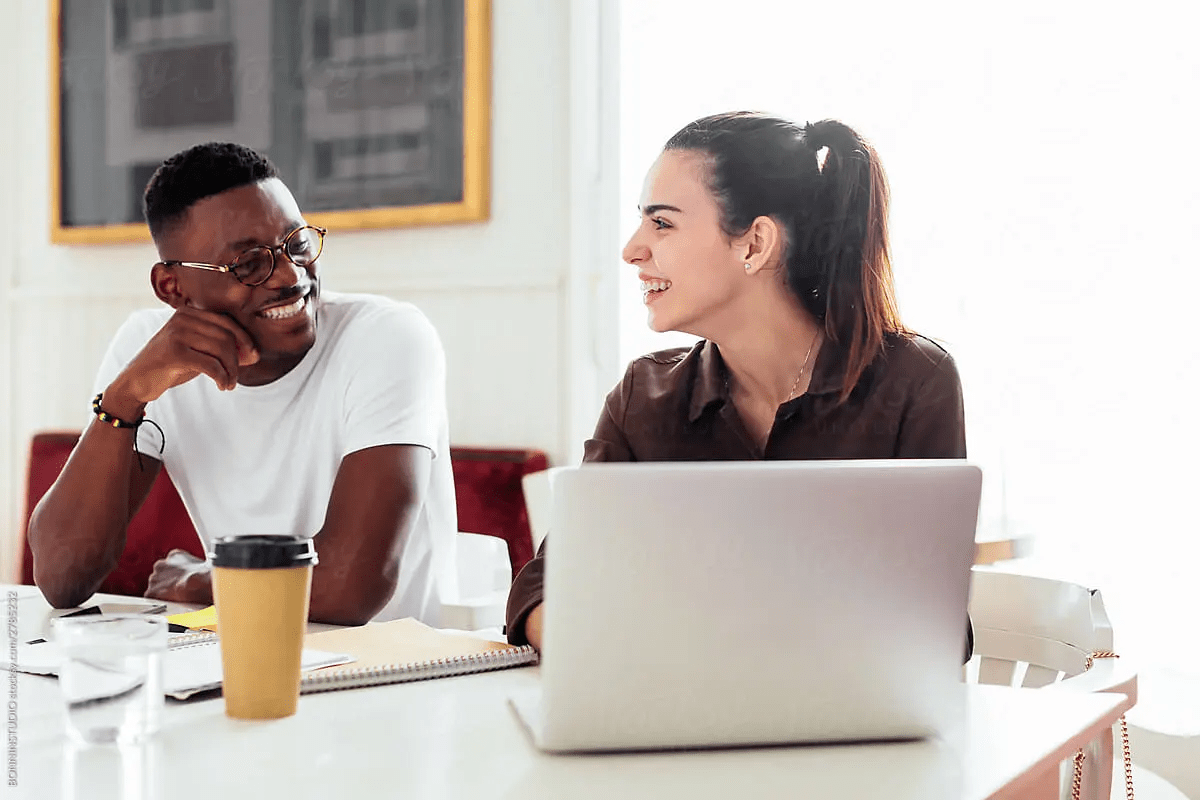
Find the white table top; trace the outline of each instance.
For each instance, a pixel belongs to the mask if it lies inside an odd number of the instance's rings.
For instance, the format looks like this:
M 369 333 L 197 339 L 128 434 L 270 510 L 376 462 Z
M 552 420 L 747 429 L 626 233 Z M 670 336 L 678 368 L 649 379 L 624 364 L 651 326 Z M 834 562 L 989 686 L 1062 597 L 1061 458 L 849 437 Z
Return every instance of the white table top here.
M 17 674 L 17 798 L 133 798 L 350 797 L 402 796 L 418 798 L 699 798 L 807 796 L 811 797 L 918 799 L 1023 797 L 1057 763 L 1112 724 L 1131 702 L 1124 696 L 970 686 L 965 740 L 842 746 L 792 747 L 629 755 L 549 756 L 535 750 L 506 704 L 507 695 L 539 680 L 534 668 L 303 696 L 296 716 L 266 723 L 226 719 L 220 699 L 181 703 L 168 700 L 162 734 L 145 748 L 76 748 L 66 742 L 56 679 Z M 0 587 L 19 591 L 19 637 L 39 636 L 49 609 L 31 587 Z

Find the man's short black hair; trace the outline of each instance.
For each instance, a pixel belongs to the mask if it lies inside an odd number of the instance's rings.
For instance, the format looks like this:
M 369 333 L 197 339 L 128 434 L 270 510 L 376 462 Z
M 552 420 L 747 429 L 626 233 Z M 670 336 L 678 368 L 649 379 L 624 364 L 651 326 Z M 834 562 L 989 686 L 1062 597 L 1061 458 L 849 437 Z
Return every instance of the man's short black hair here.
M 234 143 L 210 142 L 192 147 L 169 158 L 160 165 L 147 184 L 143 198 L 144 216 L 152 234 L 155 238 L 180 219 L 193 204 L 202 199 L 231 189 L 278 177 L 277 169 L 266 157 L 247 147 Z

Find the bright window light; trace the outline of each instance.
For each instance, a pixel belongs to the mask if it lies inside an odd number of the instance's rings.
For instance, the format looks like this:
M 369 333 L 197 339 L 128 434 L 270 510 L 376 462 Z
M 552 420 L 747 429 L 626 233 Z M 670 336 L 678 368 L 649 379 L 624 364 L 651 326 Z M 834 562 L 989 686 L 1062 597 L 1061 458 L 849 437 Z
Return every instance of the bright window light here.
M 1118 5 L 1018 0 L 997 4 L 861 2 L 817 5 L 763 0 L 625 0 L 622 6 L 621 199 L 624 237 L 633 231 L 643 176 L 670 135 L 697 116 L 737 109 L 765 110 L 802 122 L 834 117 L 853 126 L 876 146 L 889 175 L 893 200 L 891 230 L 901 312 L 910 327 L 942 341 L 958 362 L 966 393 L 970 457 L 986 470 L 981 535 L 1034 537 L 1036 568 L 1101 589 L 1113 618 L 1118 649 L 1162 662 L 1187 663 L 1200 644 L 1185 628 L 1200 612 L 1194 578 L 1200 566 L 1199 489 L 1200 418 L 1193 374 L 1200 365 L 1194 306 L 1200 291 L 1200 174 L 1195 137 L 1200 56 L 1193 42 L 1197 13 L 1186 4 Z M 649 332 L 634 269 L 615 257 L 613 269 L 621 269 L 621 360 L 691 340 Z

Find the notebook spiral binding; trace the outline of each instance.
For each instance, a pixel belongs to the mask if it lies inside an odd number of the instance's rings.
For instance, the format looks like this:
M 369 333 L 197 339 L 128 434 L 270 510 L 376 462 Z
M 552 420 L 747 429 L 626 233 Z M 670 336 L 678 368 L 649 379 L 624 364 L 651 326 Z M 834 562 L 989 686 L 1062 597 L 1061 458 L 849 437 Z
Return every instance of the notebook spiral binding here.
M 530 646 L 526 645 L 515 649 L 489 651 L 482 653 L 407 664 L 389 664 L 381 667 L 365 668 L 325 669 L 304 674 L 301 679 L 300 690 L 301 694 L 415 681 L 495 670 L 538 663 L 538 653 Z
M 209 631 L 197 631 L 193 632 L 173 635 L 168 638 L 168 648 L 173 650 L 178 648 L 208 644 L 218 641 L 218 633 Z

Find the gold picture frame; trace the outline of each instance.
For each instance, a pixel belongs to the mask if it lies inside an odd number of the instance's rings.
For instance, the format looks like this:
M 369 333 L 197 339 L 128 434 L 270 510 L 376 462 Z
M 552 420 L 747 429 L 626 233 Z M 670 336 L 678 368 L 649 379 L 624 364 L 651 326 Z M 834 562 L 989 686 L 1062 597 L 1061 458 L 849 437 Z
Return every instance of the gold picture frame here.
M 339 231 L 464 223 L 486 220 L 490 212 L 491 0 L 369 0 L 365 3 L 348 0 L 273 0 L 269 3 L 237 3 L 233 0 L 180 0 L 152 3 L 148 0 L 105 0 L 99 19 L 96 0 L 51 0 L 50 68 L 51 200 L 51 241 L 60 244 L 99 244 L 149 241 L 150 233 L 144 222 L 128 220 L 140 196 L 137 180 L 143 187 L 152 164 L 192 144 L 215 139 L 237 141 L 267 152 L 276 162 L 311 224 Z M 302 154 L 293 158 L 295 175 L 333 175 L 324 182 L 331 187 L 325 196 L 312 189 L 321 202 L 305 202 L 305 181 L 294 181 L 271 148 L 232 136 L 213 135 L 213 129 L 234 131 L 238 108 L 282 118 L 274 82 L 266 92 L 269 112 L 261 112 L 262 101 L 251 103 L 238 93 L 248 91 L 243 85 L 267 75 L 255 85 L 261 94 L 263 81 L 272 80 L 282 61 L 273 53 L 257 59 L 243 56 L 240 64 L 232 54 L 257 52 L 232 38 L 253 27 L 233 18 L 250 10 L 261 14 L 268 6 L 268 50 L 277 41 L 291 42 L 275 30 L 280 21 L 303 24 L 313 22 L 324 35 L 322 47 L 290 44 L 295 50 L 320 49 L 320 58 L 337 60 L 347 39 L 335 38 L 344 35 L 358 47 L 354 59 L 392 36 L 391 42 L 412 32 L 399 29 L 411 23 L 427 26 L 419 32 L 428 40 L 456 45 L 460 26 L 462 54 L 447 61 L 419 68 L 411 66 L 413 57 L 405 55 L 405 66 L 390 74 L 381 73 L 376 56 L 367 67 L 346 67 L 343 61 L 325 71 L 325 84 L 315 89 L 308 86 L 287 89 L 295 97 L 291 108 L 312 109 L 314 97 L 341 97 L 341 101 L 327 100 L 329 106 L 342 105 L 326 115 L 345 129 L 345 116 L 355 114 L 353 104 L 360 101 L 365 109 L 359 131 L 385 117 L 397 120 L 421 118 L 422 101 L 427 107 L 424 119 L 461 120 L 461 140 L 453 151 L 441 143 L 451 137 L 429 135 L 434 123 L 426 121 L 427 129 L 414 133 L 385 133 L 335 141 L 336 146 L 310 139 L 273 120 L 266 125 L 298 138 L 283 149 Z M 162 61 L 162 53 L 184 53 L 184 59 L 160 71 L 165 75 L 191 64 L 200 81 L 212 84 L 212 60 L 199 60 L 226 54 L 229 73 L 221 88 L 221 102 L 202 107 L 199 101 L 178 99 L 187 92 L 160 92 L 167 114 L 192 118 L 196 140 L 165 152 L 162 143 L 186 136 L 186 130 L 165 130 L 163 110 L 145 109 L 146 80 L 158 79 L 154 70 L 144 66 L 148 59 Z M 365 173 L 345 179 L 337 169 L 347 163 L 359 171 L 380 168 L 398 170 L 391 179 L 396 186 L 408 179 L 409 185 L 396 190 L 402 202 L 379 201 L 356 205 L 366 193 L 357 190 L 352 181 L 380 183 L 375 173 Z M 101 179 L 79 184 L 86 187 L 90 207 L 106 214 L 124 213 L 125 219 L 97 223 L 72 210 L 82 204 L 63 179 L 94 169 L 98 151 L 106 147 L 99 169 Z M 102 50 L 85 57 L 64 51 L 64 39 L 79 41 L 94 35 L 97 19 L 102 20 Z M 421 188 L 412 188 L 431 174 L 445 181 L 436 190 L 453 197 L 428 201 L 420 199 Z M 92 128 L 107 126 L 101 133 L 108 134 L 105 144 L 96 145 L 97 136 L 63 126 L 80 123 L 90 112 Z M 131 124 L 156 129 L 142 137 L 160 146 L 158 152 L 135 141 L 128 143 Z M 130 78 L 123 105 L 112 100 L 122 83 L 111 79 L 123 66 Z M 149 8 L 160 15 L 164 7 L 177 17 L 164 26 L 162 18 L 148 21 L 135 16 Z M 114 169 L 111 149 L 115 147 L 130 151 L 117 156 L 145 161 L 134 168 L 120 162 Z M 103 108 L 98 112 L 87 98 L 95 96 L 95 81 L 102 81 Z M 406 100 L 392 108 L 381 107 L 390 97 L 423 95 L 424 101 Z M 380 32 L 369 28 L 372 19 L 389 19 L 394 28 Z M 219 41 L 220 13 L 225 13 L 224 26 L 230 41 L 223 52 Z M 309 58 L 307 76 L 314 74 L 311 52 L 289 57 L 295 62 Z M 445 31 L 429 31 L 435 23 L 428 20 L 450 20 Z M 92 82 L 91 93 L 82 88 L 72 94 L 73 82 Z M 124 52 L 113 55 L 118 38 L 126 50 L 137 49 L 133 56 Z M 395 76 L 405 69 L 410 76 L 402 88 Z M 93 17 L 89 19 L 63 19 L 65 12 Z M 316 147 L 319 165 L 314 167 L 308 154 Z M 371 189 L 382 198 L 389 187 L 385 186 Z M 74 150 L 64 150 L 64 142 L 81 144 Z M 129 65 L 133 58 L 141 59 L 135 72 Z M 371 147 L 394 148 L 381 154 Z M 242 71 L 247 63 L 259 72 Z M 97 68 L 106 57 L 107 71 Z M 348 22 L 342 18 L 351 13 L 356 16 Z M 395 16 L 405 17 L 396 28 Z M 412 164 L 425 165 L 424 174 Z M 310 182 L 315 186 L 322 182 L 314 177 Z M 458 130 L 457 123 L 444 130 Z M 439 147 L 448 152 L 431 152 Z M 366 69 L 375 71 L 365 78 Z M 434 182 L 426 179 L 425 189 Z

